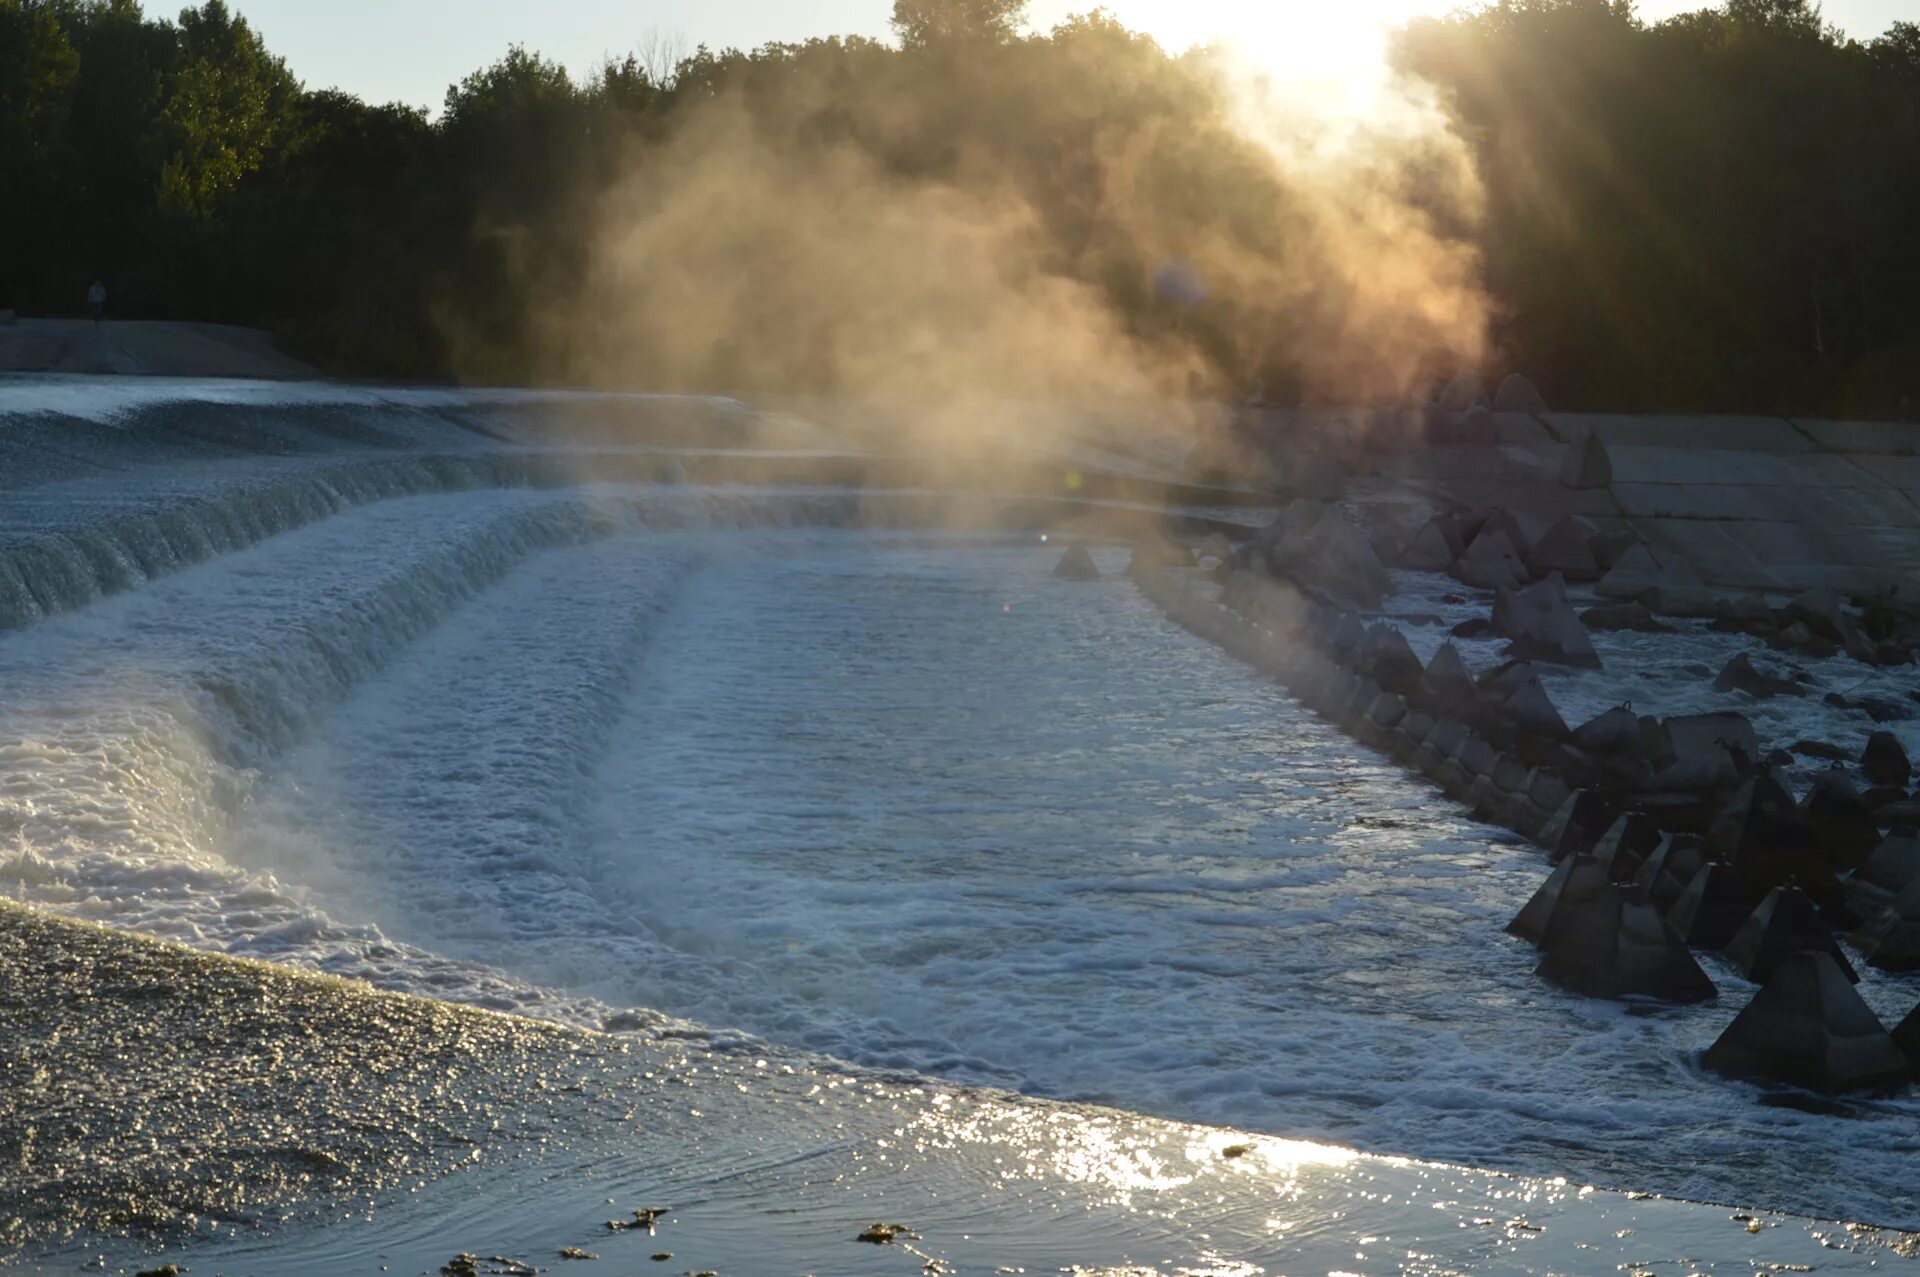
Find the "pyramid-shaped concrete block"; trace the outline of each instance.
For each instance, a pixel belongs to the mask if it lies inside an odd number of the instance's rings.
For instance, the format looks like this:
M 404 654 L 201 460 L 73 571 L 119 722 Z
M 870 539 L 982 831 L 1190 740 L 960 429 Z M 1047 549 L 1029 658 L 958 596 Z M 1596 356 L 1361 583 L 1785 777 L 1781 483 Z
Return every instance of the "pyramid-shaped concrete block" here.
M 1884 910 L 1857 933 L 1855 938 L 1870 964 L 1880 969 L 1902 972 L 1920 970 L 1920 883 L 1915 883 L 1904 891 Z
M 1800 805 L 1800 811 L 1828 861 L 1838 870 L 1845 871 L 1859 868 L 1881 843 L 1880 830 L 1873 812 L 1846 771 L 1837 766 L 1817 777 Z
M 1548 411 L 1547 403 L 1539 391 L 1529 379 L 1518 373 L 1512 373 L 1505 378 L 1494 395 L 1493 404 L 1494 409 L 1501 412 L 1544 413 Z
M 1727 957 L 1746 978 L 1765 984 L 1781 963 L 1797 952 L 1816 951 L 1828 953 L 1852 981 L 1859 978 L 1810 898 L 1796 886 L 1784 885 L 1771 891 L 1726 946 Z
M 1514 654 L 1524 658 L 1584 668 L 1601 668 L 1601 660 L 1581 620 L 1569 601 L 1563 581 L 1556 575 L 1525 589 L 1503 589 L 1497 592 L 1492 620 L 1496 629 L 1511 638 Z
M 1703 1056 L 1704 1066 L 1727 1076 L 1790 1085 L 1825 1093 L 1890 1090 L 1905 1084 L 1914 1071 L 1908 1059 L 1829 954 L 1822 952 L 1799 952 L 1781 962 L 1763 988 Z
M 1856 878 L 1889 895 L 1896 895 L 1920 880 L 1920 838 L 1910 832 L 1898 831 L 1887 836 L 1867 859 L 1858 872 Z
M 1454 571 L 1458 579 L 1471 586 L 1484 589 L 1516 588 L 1530 579 L 1525 565 L 1505 533 L 1496 528 L 1482 531 L 1455 564 Z
M 1707 863 L 1698 870 L 1666 915 L 1675 930 L 1689 945 L 1716 950 L 1729 943 L 1757 907 L 1756 895 L 1735 870 L 1723 864 Z
M 1068 549 L 1056 565 L 1054 575 L 1059 578 L 1075 580 L 1100 580 L 1101 573 L 1087 548 L 1083 545 L 1075 544 Z
M 1419 530 L 1399 556 L 1399 562 L 1402 567 L 1420 571 L 1447 572 L 1452 569 L 1456 555 L 1437 520 L 1431 520 Z
M 1441 644 L 1428 664 L 1422 679 L 1421 699 L 1437 713 L 1464 713 L 1476 703 L 1477 687 L 1473 676 L 1456 646 L 1450 642 Z
M 1564 741 L 1569 735 L 1569 729 L 1538 678 L 1530 676 L 1500 704 L 1501 715 L 1521 737 L 1547 742 Z
M 1483 381 L 1477 372 L 1463 371 L 1453 376 L 1441 391 L 1436 401 L 1438 407 L 1448 412 L 1463 413 L 1477 404 L 1485 404 L 1487 397 Z
M 1585 520 L 1569 515 L 1552 524 L 1536 541 L 1525 556 L 1526 565 L 1534 574 L 1543 576 L 1556 571 L 1568 580 L 1588 581 L 1599 579 L 1602 569 L 1592 550 L 1593 528 Z
M 1559 475 L 1562 485 L 1569 488 L 1583 490 L 1609 487 L 1613 481 L 1613 469 L 1610 456 L 1598 436 L 1589 431 L 1571 443 L 1563 460 Z
M 1611 884 L 1606 868 L 1591 856 L 1575 855 L 1564 858 L 1507 927 L 1508 932 L 1539 947 L 1544 947 L 1551 936 L 1557 934 L 1558 921 L 1566 910 L 1576 909 L 1599 899 Z
M 1670 834 L 1662 837 L 1652 854 L 1648 856 L 1635 876 L 1632 885 L 1646 893 L 1655 906 L 1668 915 L 1706 861 L 1696 841 L 1676 838 Z
M 1650 903 L 1612 883 L 1590 903 L 1577 907 L 1561 906 L 1537 973 L 1566 989 L 1594 998 L 1650 998 L 1684 1005 L 1714 999 L 1717 990 L 1674 930 Z

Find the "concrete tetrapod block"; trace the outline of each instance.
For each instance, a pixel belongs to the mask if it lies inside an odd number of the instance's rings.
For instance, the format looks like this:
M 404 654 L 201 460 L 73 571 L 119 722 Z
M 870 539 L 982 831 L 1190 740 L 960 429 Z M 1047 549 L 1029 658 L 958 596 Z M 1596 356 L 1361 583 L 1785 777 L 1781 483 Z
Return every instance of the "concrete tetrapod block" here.
M 1422 679 L 1420 700 L 1435 713 L 1464 714 L 1471 711 L 1477 701 L 1477 686 L 1473 676 L 1456 646 L 1451 643 L 1442 643 L 1427 666 Z
M 1856 874 L 1856 879 L 1869 884 L 1890 896 L 1898 894 L 1920 880 L 1920 837 L 1911 832 L 1901 831 L 1888 835 L 1868 857 Z
M 1304 535 L 1284 538 L 1269 551 L 1270 561 L 1277 573 L 1284 574 L 1366 611 L 1377 609 L 1392 592 L 1391 580 L 1367 537 L 1341 515 L 1337 507 L 1328 506 Z
M 1541 413 L 1548 411 L 1544 398 L 1529 379 L 1518 373 L 1511 373 L 1504 379 L 1494 395 L 1492 403 L 1495 410 L 1502 412 Z
M 1450 570 L 1459 552 L 1448 541 L 1438 520 L 1431 520 L 1417 532 L 1400 554 L 1398 561 L 1402 567 L 1416 570 L 1443 573 Z
M 1602 569 L 1592 550 L 1592 540 L 1596 533 L 1590 522 L 1577 516 L 1568 515 L 1555 522 L 1538 538 L 1525 555 L 1525 564 L 1531 572 L 1542 577 L 1555 571 L 1568 580 L 1586 581 L 1597 580 L 1602 574 Z
M 1813 633 L 1836 643 L 1844 638 L 1845 614 L 1839 593 L 1828 586 L 1808 590 L 1790 600 L 1781 611 L 1789 622 L 1797 622 L 1807 625 Z
M 1536 839 L 1555 861 L 1570 856 L 1588 854 L 1598 838 L 1617 818 L 1619 807 L 1618 802 L 1596 791 L 1580 790 L 1568 795 L 1548 820 Z
M 1058 578 L 1077 580 L 1097 580 L 1102 575 L 1085 545 L 1075 544 L 1070 546 L 1056 565 L 1053 574 Z
M 1668 921 L 1689 945 L 1717 950 L 1730 942 L 1754 911 L 1758 902 L 1753 890 L 1730 866 L 1708 862 L 1700 868 L 1668 912 Z
M 1488 398 L 1483 381 L 1477 372 L 1466 370 L 1458 373 L 1445 384 L 1435 402 L 1438 407 L 1448 412 L 1461 413 L 1478 404 L 1485 404 Z
M 1404 696 L 1416 695 L 1425 670 L 1403 633 L 1391 625 L 1378 624 L 1369 628 L 1361 654 L 1361 665 L 1383 688 Z
M 1611 883 L 1604 866 L 1589 856 L 1573 855 L 1562 860 L 1506 928 L 1509 933 L 1540 948 L 1545 946 L 1550 936 L 1557 934 L 1557 919 L 1563 909 L 1574 909 L 1598 899 Z
M 1765 891 L 1794 880 L 1823 903 L 1831 899 L 1836 886 L 1831 866 L 1820 853 L 1818 842 L 1784 788 L 1770 775 L 1758 775 L 1743 783 L 1710 824 L 1704 845 L 1709 857 L 1730 863 L 1756 890 Z
M 1454 766 L 1453 754 L 1470 735 L 1470 729 L 1464 721 L 1450 717 L 1441 717 L 1416 751 L 1415 764 L 1429 778 L 1439 781 L 1449 767 Z
M 1492 531 L 1502 532 L 1517 556 L 1524 560 L 1533 544 L 1545 531 L 1547 525 L 1539 518 L 1502 507 L 1487 510 L 1482 521 L 1480 536 Z
M 1808 895 L 1795 886 L 1783 885 L 1771 891 L 1724 948 L 1728 958 L 1742 974 L 1758 983 L 1765 983 L 1782 960 L 1794 953 L 1813 949 L 1830 954 L 1852 981 L 1859 979 Z
M 1539 583 L 1523 589 L 1498 589 L 1492 615 L 1495 628 L 1509 637 L 1516 656 L 1583 668 L 1601 668 L 1601 660 L 1566 593 L 1564 583 L 1556 574 Z
M 1757 699 L 1768 699 L 1778 696 L 1804 696 L 1807 689 L 1792 679 L 1771 674 L 1756 667 L 1748 653 L 1742 652 L 1731 658 L 1721 670 L 1714 683 L 1714 690 L 1722 693 L 1738 691 Z
M 1912 1065 L 1830 955 L 1821 951 L 1791 954 L 1777 966 L 1763 988 L 1703 1056 L 1703 1066 L 1730 1077 L 1785 1084 L 1826 1093 L 1896 1089 L 1911 1077 Z
M 1622 812 L 1596 842 L 1591 853 L 1593 857 L 1607 867 L 1614 882 L 1625 884 L 1632 882 L 1647 859 L 1661 844 L 1662 832 L 1651 818 L 1640 812 Z
M 1613 465 L 1606 448 L 1596 433 L 1585 431 L 1571 443 L 1563 459 L 1558 478 L 1563 486 L 1574 489 L 1608 488 L 1613 482 Z
M 1671 834 L 1665 835 L 1634 877 L 1633 885 L 1646 893 L 1649 899 L 1665 914 L 1669 914 L 1695 876 L 1706 862 L 1697 842 L 1689 838 L 1677 839 Z
M 1340 614 L 1327 647 L 1329 655 L 1340 664 L 1348 666 L 1357 666 L 1367 641 L 1367 627 L 1357 614 L 1347 612 Z
M 1910 886 L 1853 936 L 1870 965 L 1886 970 L 1902 972 L 1920 970 L 1920 882 Z
M 1642 997 L 1683 1004 L 1712 1000 L 1717 991 L 1684 943 L 1650 903 L 1611 882 L 1595 901 L 1558 911 L 1537 973 L 1562 987 L 1588 996 L 1614 999 Z
M 1389 746 L 1395 757 L 1404 763 L 1412 764 L 1420 745 L 1434 728 L 1435 720 L 1425 710 L 1411 709 L 1394 729 Z
M 1655 788 L 1663 790 L 1724 790 L 1740 783 L 1761 755 L 1751 722 L 1742 715 L 1729 713 L 1671 716 L 1660 721 L 1660 733 L 1667 743 L 1671 757 L 1656 760 Z
M 1566 783 L 1550 768 L 1536 767 L 1528 775 L 1525 791 L 1511 809 L 1510 827 L 1528 839 L 1539 842 L 1547 826 L 1561 806 L 1572 795 Z
M 1636 789 L 1645 785 L 1652 776 L 1652 761 L 1648 754 L 1640 720 L 1628 707 L 1622 705 L 1606 711 L 1571 731 L 1571 743 L 1593 761 L 1602 776 L 1612 782 Z
M 1518 552 L 1507 535 L 1498 529 L 1488 529 L 1481 532 L 1454 565 L 1453 574 L 1465 584 L 1484 589 L 1514 588 L 1525 583 L 1530 576 Z
M 1817 777 L 1799 805 L 1800 814 L 1811 830 L 1820 850 L 1835 869 L 1845 871 L 1859 868 L 1880 844 L 1881 836 L 1874 814 L 1845 770 L 1836 767 Z
M 1537 676 L 1529 677 L 1500 703 L 1499 714 L 1503 727 L 1508 727 L 1517 738 L 1537 751 L 1566 740 L 1570 732 Z
M 1871 784 L 1887 786 L 1905 786 L 1911 780 L 1913 772 L 1910 759 L 1901 741 L 1889 731 L 1875 731 L 1870 735 L 1861 758 L 1861 769 Z

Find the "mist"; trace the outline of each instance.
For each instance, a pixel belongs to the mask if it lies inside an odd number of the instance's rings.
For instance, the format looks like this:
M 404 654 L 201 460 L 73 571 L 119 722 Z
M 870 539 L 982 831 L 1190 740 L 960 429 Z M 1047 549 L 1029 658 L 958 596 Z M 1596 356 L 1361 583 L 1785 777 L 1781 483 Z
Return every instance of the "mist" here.
M 1490 305 L 1478 282 L 1478 185 L 1466 150 L 1410 88 L 1377 123 L 1321 117 L 1221 51 L 1169 56 L 1150 40 L 1097 16 L 1021 41 L 898 49 L 862 41 L 827 41 L 683 63 L 668 122 L 576 174 L 566 244 L 521 241 L 512 257 L 540 378 L 564 383 L 828 398 L 924 445 L 991 456 L 1016 443 L 1034 447 L 1089 415 L 1182 438 L 1219 420 L 1220 406 L 1259 393 L 1275 404 L 1398 404 L 1484 354 Z M 579 283 L 555 285 L 555 255 L 579 262 Z M 448 329 L 456 352 L 464 338 L 456 314 Z

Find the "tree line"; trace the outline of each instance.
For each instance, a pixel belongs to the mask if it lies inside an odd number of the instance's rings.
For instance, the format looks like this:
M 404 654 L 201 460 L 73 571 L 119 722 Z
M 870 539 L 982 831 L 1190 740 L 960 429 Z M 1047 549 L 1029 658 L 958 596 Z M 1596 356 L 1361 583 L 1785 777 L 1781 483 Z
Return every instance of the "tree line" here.
M 556 357 L 552 315 L 572 304 L 617 305 L 597 288 L 608 192 L 691 181 L 701 124 L 723 105 L 784 154 L 855 154 L 886 181 L 1013 194 L 1050 273 L 1101 299 L 1131 339 L 1199 352 L 1194 392 L 1342 395 L 1356 283 L 1314 273 L 1338 230 L 1236 122 L 1236 105 L 1203 51 L 1173 55 L 1100 12 L 1026 35 L 1020 0 L 898 0 L 893 43 L 849 36 L 692 54 L 669 63 L 627 56 L 581 76 L 518 46 L 450 88 L 438 114 L 308 88 L 222 0 L 158 19 L 133 0 L 0 0 L 0 304 L 31 314 L 79 314 L 90 279 L 106 280 L 116 315 L 258 324 L 330 372 L 375 377 L 529 381 L 581 375 Z M 1486 8 L 1409 24 L 1394 40 L 1394 66 L 1430 92 L 1478 178 L 1470 193 L 1425 177 L 1435 156 L 1418 148 L 1395 155 L 1368 190 L 1392 189 L 1436 243 L 1469 253 L 1486 299 L 1488 343 L 1465 352 L 1490 376 L 1521 370 L 1564 407 L 1912 415 L 1920 383 L 1920 30 L 1903 22 L 1867 43 L 1843 37 L 1808 0 L 1743 0 L 1649 24 L 1624 0 L 1503 0 Z M 704 389 L 750 389 L 751 359 L 650 366 L 640 350 L 618 379 Z M 1463 355 L 1442 315 L 1394 335 L 1414 365 L 1440 377 Z M 1187 254 L 1209 266 L 1209 286 L 1187 289 L 1167 268 Z

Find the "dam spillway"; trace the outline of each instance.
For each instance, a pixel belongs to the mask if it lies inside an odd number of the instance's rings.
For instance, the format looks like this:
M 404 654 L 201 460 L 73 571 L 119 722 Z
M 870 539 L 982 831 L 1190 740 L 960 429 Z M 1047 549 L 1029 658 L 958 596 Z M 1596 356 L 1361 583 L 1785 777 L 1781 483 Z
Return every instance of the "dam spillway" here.
M 188 395 L 156 407 L 15 414 L 1 533 L 16 611 L 0 636 L 6 894 L 43 912 L 111 927 L 110 939 L 33 922 L 36 945 L 107 945 L 128 967 L 238 993 L 268 976 L 125 946 L 145 935 L 426 1000 L 543 1020 L 523 1058 L 543 1095 L 593 1076 L 655 1128 L 623 1147 L 630 1116 L 574 1113 L 566 1097 L 517 1111 L 567 1149 L 570 1175 L 603 1159 L 630 1189 L 665 1165 L 689 1212 L 768 1211 L 782 1192 L 820 1208 L 832 1182 L 778 1169 L 810 1149 L 875 1158 L 896 1126 L 926 1135 L 891 1201 L 860 1199 L 854 1214 L 886 1215 L 905 1197 L 923 1234 L 943 1218 L 921 1193 L 973 1202 L 944 1222 L 1000 1237 L 980 1255 L 1163 1265 L 1265 1263 L 1347 1246 L 1333 1210 L 1309 1209 L 1309 1237 L 1265 1223 L 1271 1192 L 1341 1193 L 1364 1173 L 1384 1199 L 1423 1179 L 1484 1233 L 1459 1254 L 1523 1272 L 1547 1203 L 1575 1234 L 1585 1183 L 1899 1225 L 1915 1223 L 1913 1102 L 1865 1099 L 1819 1113 L 1759 1105 L 1694 1064 L 1724 1016 L 1581 1001 L 1538 984 L 1498 930 L 1538 880 L 1538 855 L 1351 744 L 1270 683 L 1169 623 L 1124 579 L 1125 548 L 1095 545 L 1100 582 L 1056 581 L 1057 533 L 1086 512 L 834 486 L 695 482 L 690 439 L 763 455 L 831 452 L 830 441 L 727 402 L 630 404 L 632 438 L 603 405 L 538 400 L 218 404 Z M 257 1228 L 339 1211 L 345 1194 L 309 1174 L 287 1177 L 282 1199 L 209 1211 L 243 1248 Z M 15 1246 L 76 1245 L 57 1225 L 58 1183 L 16 1131 Z M 1045 1146 L 1034 1198 L 1078 1221 L 1049 1241 L 1030 1216 L 988 1208 L 991 1156 Z M 1659 1227 L 1751 1245 L 1723 1211 L 1609 1199 L 1610 1236 L 1641 1210 Z M 1190 1215 L 1219 1184 L 1231 1130 L 1260 1150 L 1201 1240 Z M 473 1178 L 507 1195 L 515 1153 L 439 1114 L 491 1166 Z M 1122 1190 L 1155 1196 L 1151 1226 L 1101 1241 Z M 306 1116 L 313 1165 L 344 1156 L 323 1098 Z M 387 1194 L 410 1179 L 366 1150 L 352 1194 Z M 1541 1178 L 1515 1181 L 1359 1157 L 1345 1147 Z M 710 1110 L 782 1151 L 697 1132 Z M 47 1000 L 11 1017 L 46 1027 L 65 986 L 41 970 Z M 1461 1202 L 1511 1190 L 1541 1209 L 1522 1215 Z M 1407 1241 L 1446 1255 L 1431 1229 L 1381 1208 Z M 754 1168 L 769 1187 L 720 1190 L 731 1169 Z M 338 986 L 289 998 L 325 1017 Z M 1769 1242 L 1819 1232 L 1769 1216 Z M 1284 1159 L 1288 1136 L 1340 1146 Z M 392 1011 L 427 1043 L 433 1017 Z M 477 1041 L 478 1065 L 523 1046 Z M 672 1104 L 646 1086 L 650 1071 L 672 1079 Z M 288 1224 L 286 1261 L 314 1236 Z

